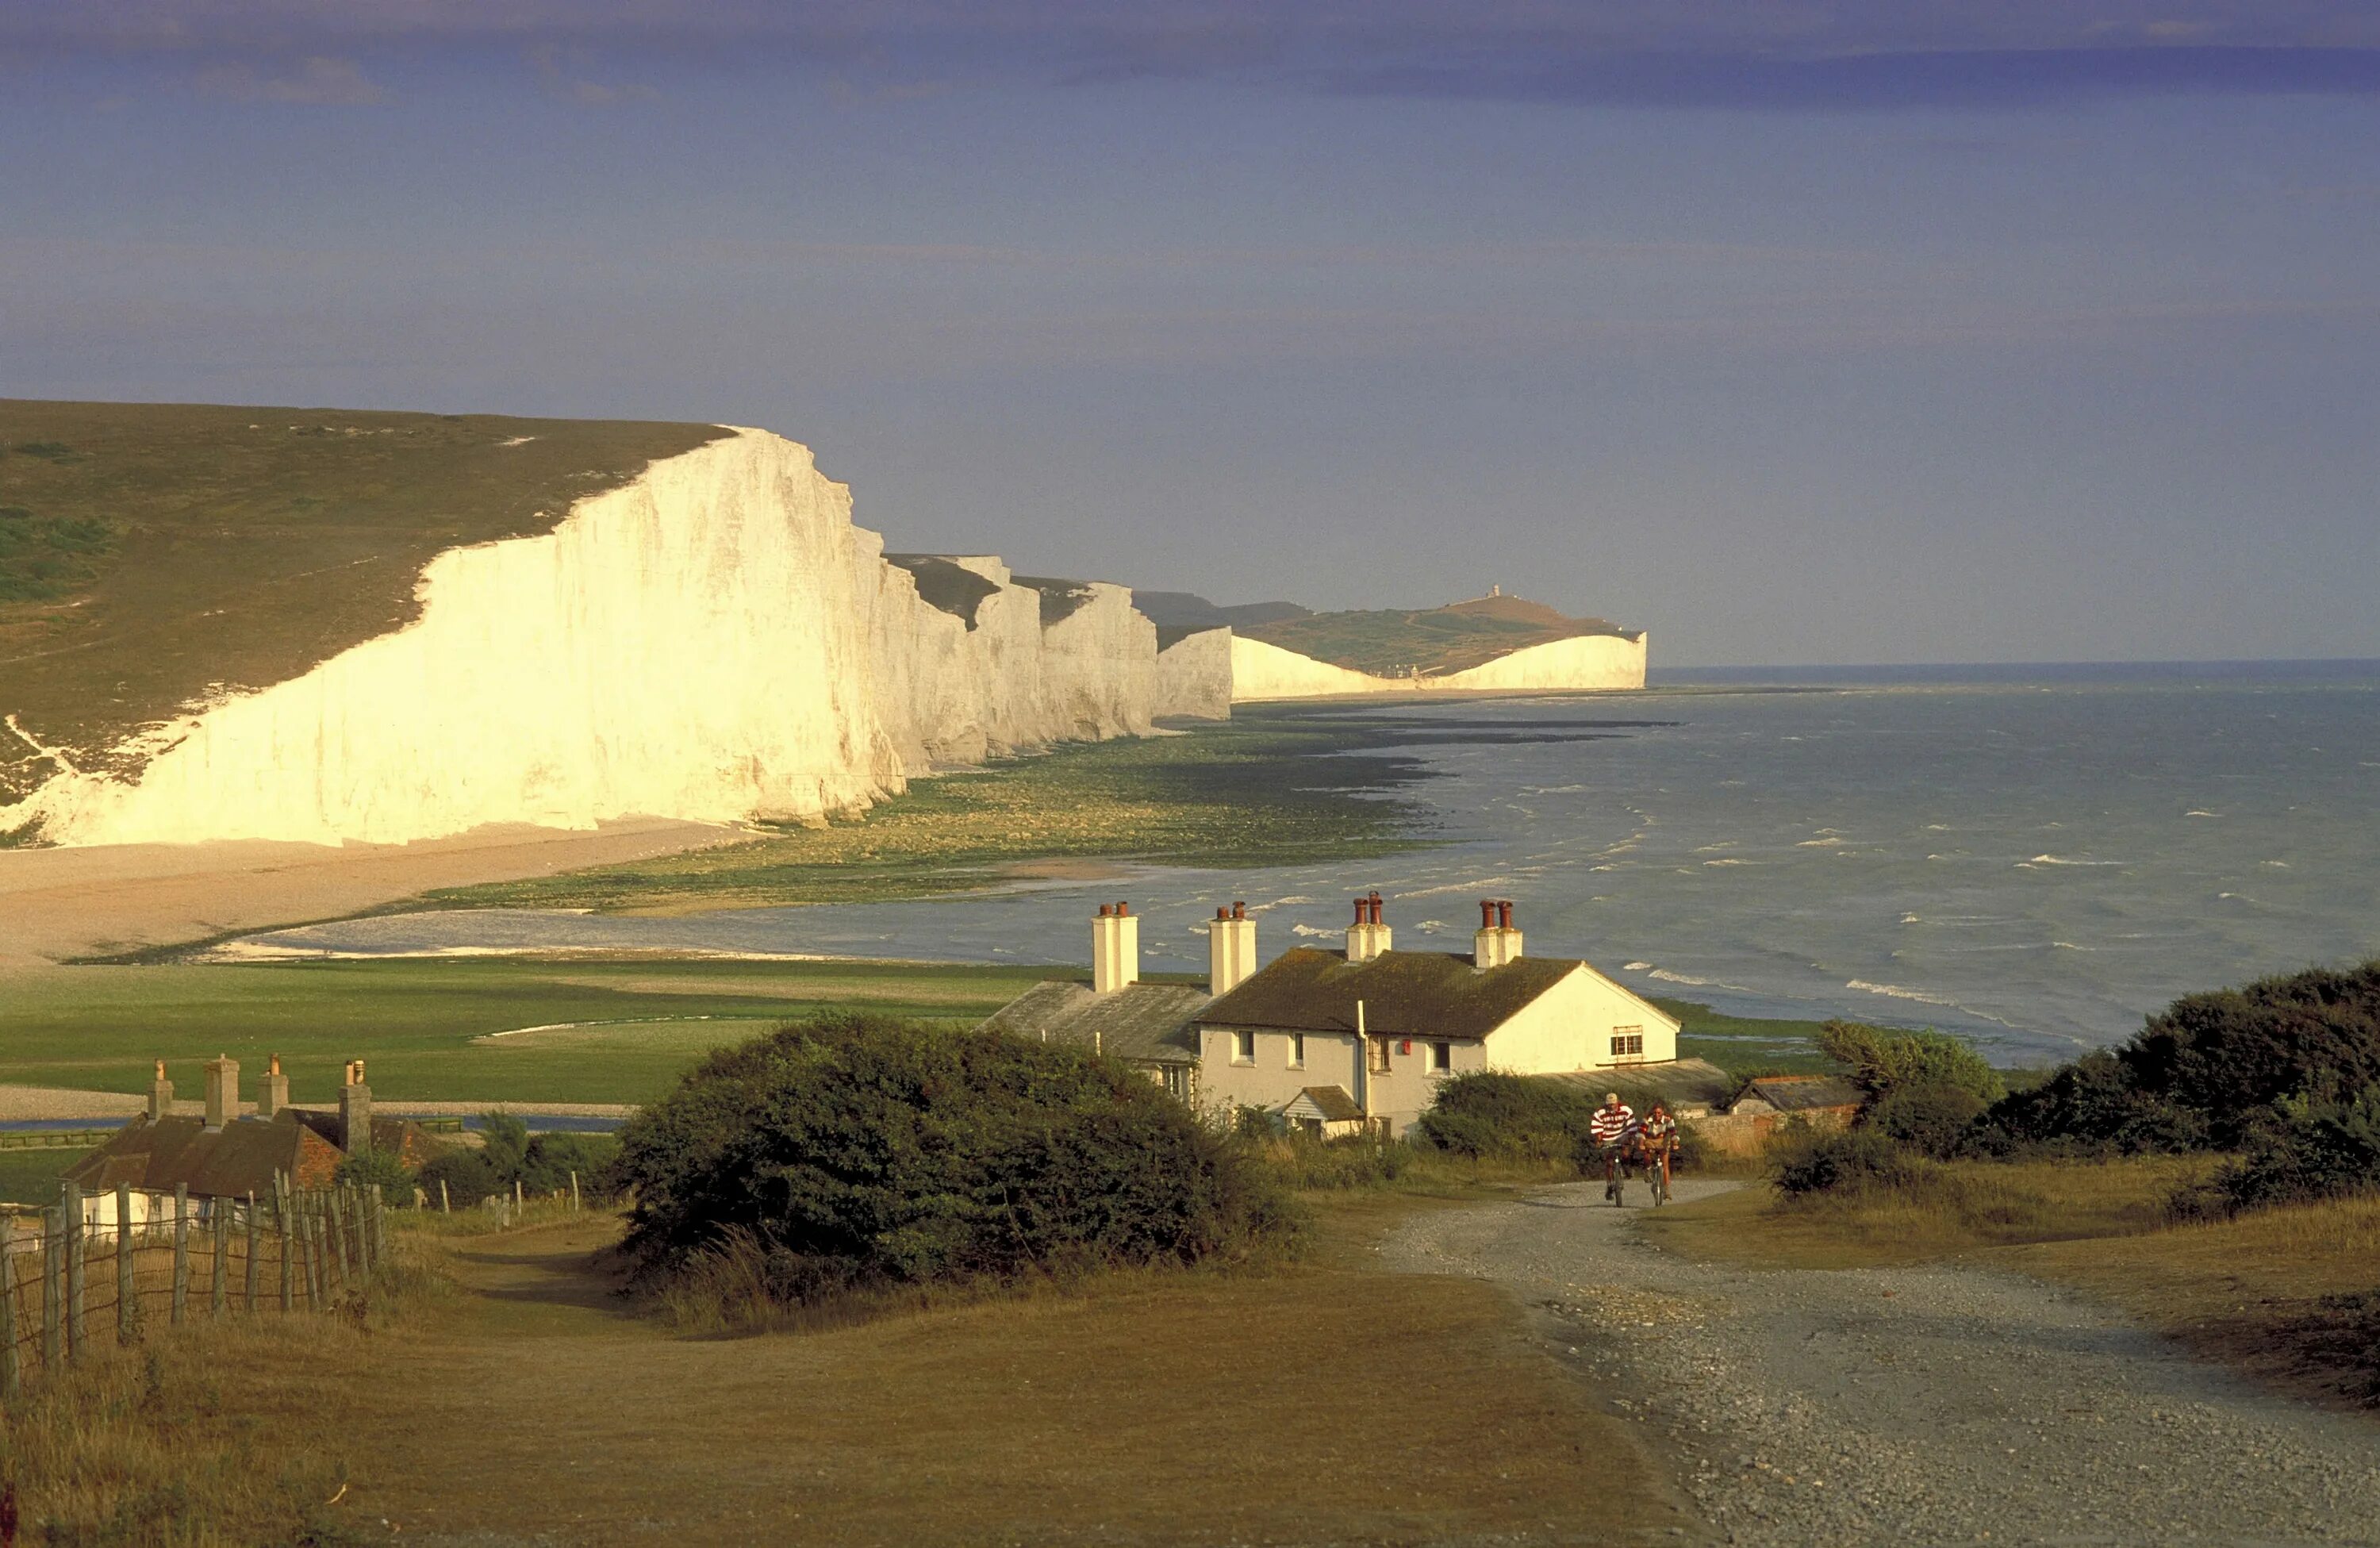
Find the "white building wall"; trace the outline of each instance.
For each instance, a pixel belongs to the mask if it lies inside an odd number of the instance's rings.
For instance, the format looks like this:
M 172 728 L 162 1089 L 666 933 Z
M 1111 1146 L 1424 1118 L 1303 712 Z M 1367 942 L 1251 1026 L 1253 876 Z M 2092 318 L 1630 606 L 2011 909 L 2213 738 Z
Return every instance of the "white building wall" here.
M 1583 965 L 1487 1037 L 1487 1067 L 1515 1074 L 1550 1074 L 1675 1059 L 1680 1024 L 1655 1006 Z M 1613 1055 L 1612 1038 L 1640 1030 L 1644 1040 L 1642 1054 Z

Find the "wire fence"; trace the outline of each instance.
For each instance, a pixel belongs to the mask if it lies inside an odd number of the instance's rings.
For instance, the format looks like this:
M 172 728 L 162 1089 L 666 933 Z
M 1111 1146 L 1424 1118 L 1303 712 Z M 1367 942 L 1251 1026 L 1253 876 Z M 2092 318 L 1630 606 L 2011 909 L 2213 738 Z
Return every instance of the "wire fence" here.
M 19 1217 L 0 1238 L 0 1393 L 12 1403 L 31 1373 L 55 1371 L 94 1354 L 103 1344 L 137 1345 L 158 1321 L 174 1327 L 197 1318 L 323 1310 L 352 1296 L 365 1296 L 388 1250 L 388 1223 L 380 1193 L 370 1188 L 293 1189 L 278 1179 L 269 1197 L 191 1199 L 185 1186 L 167 1195 L 118 1188 L 87 1195 L 74 1183 L 64 1185 L 59 1203 L 33 1217 Z

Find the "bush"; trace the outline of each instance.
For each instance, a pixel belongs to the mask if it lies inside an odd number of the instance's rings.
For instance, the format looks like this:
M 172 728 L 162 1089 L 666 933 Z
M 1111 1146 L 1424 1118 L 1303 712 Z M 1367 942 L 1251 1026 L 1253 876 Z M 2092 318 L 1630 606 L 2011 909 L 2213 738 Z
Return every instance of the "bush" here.
M 1861 1126 L 1934 1159 L 1947 1159 L 1961 1148 L 1975 1119 L 1986 1110 L 1985 1099 L 1968 1088 L 1941 1081 L 1921 1080 L 1899 1085 L 1867 1105 L 1861 1114 Z
M 407 1208 L 413 1203 L 418 1176 L 394 1152 L 375 1150 L 344 1159 L 333 1175 L 337 1185 L 379 1189 L 386 1205 Z
M 1996 1102 L 2007 1092 L 2002 1078 L 1965 1041 L 1937 1031 L 1885 1029 L 1834 1019 L 1822 1026 L 1817 1042 L 1823 1054 L 1851 1067 L 1853 1079 L 1873 1101 L 1906 1085 L 1945 1085 L 1971 1091 L 1985 1103 Z
M 828 1012 L 709 1058 L 623 1129 L 617 1177 L 638 1199 L 625 1249 L 644 1277 L 665 1279 L 730 1248 L 760 1266 L 770 1298 L 803 1304 L 857 1288 L 1027 1276 L 1111 1265 L 1194 1262 L 1246 1254 L 1291 1229 L 1289 1201 L 1245 1142 L 1208 1131 L 1184 1106 L 1123 1067 L 1075 1049 L 981 1033 L 946 1032 L 880 1016 Z
M 2041 1150 L 2086 1154 L 2186 1153 L 2206 1148 L 2210 1127 L 2204 1115 L 2137 1090 L 2127 1067 L 2112 1052 L 2097 1051 L 2062 1067 L 2032 1090 L 2011 1093 L 1989 1109 L 1968 1138 L 1969 1148 L 1982 1153 L 2004 1156 Z
M 2319 1103 L 2340 1103 L 2380 1082 L 2380 958 L 2346 971 L 2321 969 L 2265 980 L 2240 989 L 2183 997 L 2155 1018 L 2117 1054 L 2134 1091 L 2204 1115 L 2212 1144 L 2225 1148 L 2242 1142 L 2264 1111 L 2284 1098 L 2300 1097 Z
M 1281 1185 L 1293 1189 L 1359 1188 L 1392 1183 L 1415 1169 L 1422 1159 L 1405 1141 L 1380 1141 L 1360 1135 L 1319 1140 L 1293 1134 L 1265 1146 L 1261 1153 Z
M 1822 1194 L 1841 1194 L 1913 1187 L 1923 1183 L 1930 1171 L 1929 1164 L 1873 1128 L 1822 1133 L 1796 1121 L 1771 1140 L 1767 1155 L 1769 1175 L 1778 1190 L 1789 1199 Z
M 1439 1084 L 1433 1104 L 1415 1124 L 1425 1141 L 1439 1150 L 1476 1160 L 1533 1161 L 1572 1160 L 1585 1142 L 1596 1101 L 1582 1091 L 1556 1082 L 1500 1073 L 1486 1072 L 1459 1075 Z
M 481 1150 L 452 1147 L 425 1163 L 419 1173 L 419 1182 L 432 1205 L 473 1206 L 501 1191 L 509 1191 L 511 1182 L 499 1176 L 494 1166 Z
M 2316 1201 L 2380 1189 L 2380 1086 L 2364 1091 L 2351 1103 L 2320 1103 L 2286 1099 L 2277 1106 L 2273 1119 L 2252 1132 L 2244 1156 L 2224 1166 L 2203 1189 L 2188 1190 L 2176 1201 L 2178 1213 L 2199 1214 Z

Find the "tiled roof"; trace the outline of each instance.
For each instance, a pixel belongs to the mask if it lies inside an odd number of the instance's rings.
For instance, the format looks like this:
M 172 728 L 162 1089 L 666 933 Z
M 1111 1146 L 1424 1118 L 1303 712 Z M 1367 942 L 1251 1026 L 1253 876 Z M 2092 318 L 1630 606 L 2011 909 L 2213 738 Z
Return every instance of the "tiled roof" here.
M 121 1183 L 144 1191 L 169 1192 L 181 1184 L 195 1197 L 270 1196 L 275 1174 L 288 1176 L 304 1187 L 322 1186 L 341 1158 L 338 1149 L 285 1111 L 270 1120 L 244 1118 L 212 1132 L 198 1116 L 136 1117 L 118 1134 L 64 1171 L 62 1179 L 78 1183 L 88 1192 L 110 1191 Z
M 1365 1115 L 1356 1101 L 1342 1085 L 1303 1087 L 1298 1098 L 1293 1099 L 1284 1110 L 1286 1115 L 1297 1117 L 1308 1116 L 1308 1113 L 1300 1111 L 1301 1103 L 1311 1109 L 1311 1115 L 1329 1122 L 1358 1121 Z
M 985 1021 L 987 1029 L 1041 1041 L 1089 1048 L 1132 1063 L 1196 1064 L 1199 1051 L 1189 1022 L 1209 996 L 1195 985 L 1136 983 L 1103 996 L 1081 982 L 1050 981 L 1034 986 Z
M 1855 1084 L 1844 1077 L 1828 1075 L 1767 1076 L 1752 1081 L 1737 1101 L 1756 1098 L 1781 1111 L 1797 1111 L 1860 1104 L 1864 1095 Z
M 1715 1106 L 1725 1102 L 1736 1087 L 1738 1078 L 1700 1058 L 1682 1058 L 1672 1061 L 1614 1067 L 1544 1075 L 1536 1078 L 1571 1086 L 1599 1101 L 1605 1091 L 1618 1091 L 1623 1100 L 1641 1113 L 1656 1100 L 1670 1106 L 1688 1105 Z
M 1469 956 L 1426 952 L 1389 951 L 1361 964 L 1349 964 L 1341 952 L 1294 947 L 1198 1014 L 1201 1025 L 1276 1029 L 1314 1032 L 1350 1032 L 1354 1030 L 1356 1002 L 1364 1002 L 1366 1031 L 1404 1038 L 1482 1039 L 1584 965 L 1575 959 L 1525 957 L 1488 970 L 1475 969 Z

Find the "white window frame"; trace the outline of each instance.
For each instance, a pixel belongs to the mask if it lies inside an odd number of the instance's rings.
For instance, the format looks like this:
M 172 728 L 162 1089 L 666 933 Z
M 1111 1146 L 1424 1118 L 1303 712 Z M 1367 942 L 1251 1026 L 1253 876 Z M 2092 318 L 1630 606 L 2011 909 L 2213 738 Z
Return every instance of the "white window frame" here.
M 1640 1025 L 1612 1027 L 1609 1046 L 1611 1058 L 1615 1061 L 1631 1058 L 1640 1060 L 1644 1058 L 1644 1028 Z
M 1444 1040 L 1435 1040 L 1427 1043 L 1427 1070 L 1434 1074 L 1447 1074 L 1451 1072 L 1451 1042 Z
M 1232 1041 L 1231 1062 L 1233 1066 L 1247 1066 L 1255 1064 L 1257 1035 L 1254 1031 L 1232 1030 L 1227 1034 Z
M 1301 1033 L 1291 1033 L 1286 1037 L 1287 1059 L 1287 1068 L 1303 1070 L 1305 1067 L 1305 1035 Z

